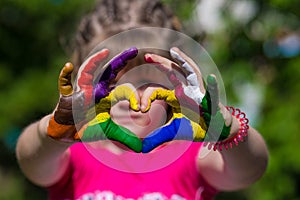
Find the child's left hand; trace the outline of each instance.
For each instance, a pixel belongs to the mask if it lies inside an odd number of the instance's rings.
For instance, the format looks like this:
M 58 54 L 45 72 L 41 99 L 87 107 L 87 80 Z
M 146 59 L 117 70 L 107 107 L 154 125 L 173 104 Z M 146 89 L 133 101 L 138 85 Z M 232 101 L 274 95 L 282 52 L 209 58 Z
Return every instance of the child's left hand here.
M 160 69 L 168 74 L 168 77 L 175 87 L 174 92 L 180 107 L 175 109 L 177 114 L 180 113 L 180 117 L 173 117 L 168 124 L 155 131 L 143 140 L 143 152 L 148 152 L 163 143 L 175 139 L 180 139 L 185 138 L 191 140 L 198 140 L 199 132 L 206 130 L 205 140 L 213 142 L 226 139 L 230 133 L 230 127 L 232 119 L 231 115 L 226 110 L 226 108 L 219 103 L 219 98 L 217 82 L 214 75 L 209 75 L 207 81 L 207 86 L 205 91 L 201 74 L 196 64 L 187 56 L 177 48 L 172 48 L 170 51 L 172 57 L 178 61 L 181 67 L 176 63 L 166 58 L 153 54 L 146 54 L 144 59 L 148 62 L 157 64 Z M 186 80 L 187 84 L 184 83 L 175 75 L 173 67 L 183 68 L 186 73 Z M 190 116 L 187 117 L 181 113 L 181 110 L 187 108 L 199 117 L 198 119 L 192 121 Z M 185 128 L 179 126 L 191 127 L 189 131 Z M 201 123 L 201 119 L 205 121 L 205 124 Z M 166 102 L 172 106 L 167 100 Z M 198 127 L 200 123 L 202 127 Z M 204 141 L 204 137 L 200 140 Z

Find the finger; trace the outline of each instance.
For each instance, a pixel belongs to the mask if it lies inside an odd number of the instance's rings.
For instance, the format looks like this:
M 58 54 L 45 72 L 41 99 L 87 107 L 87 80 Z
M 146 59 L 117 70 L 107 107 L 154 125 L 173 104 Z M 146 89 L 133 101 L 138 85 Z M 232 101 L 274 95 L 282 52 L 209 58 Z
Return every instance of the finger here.
M 99 82 L 108 81 L 109 81 L 115 78 L 118 72 L 126 66 L 128 61 L 134 58 L 138 55 L 138 49 L 134 47 L 132 47 L 124 51 L 120 54 L 111 59 L 111 61 L 109 62 L 107 67 L 105 67 L 105 70 L 102 75 L 99 81 Z
M 135 47 L 131 47 L 123 52 L 119 55 L 112 59 L 112 60 L 109 65 L 111 66 L 112 71 L 118 71 L 126 65 L 128 61 L 134 58 L 138 55 L 138 49 Z
M 102 62 L 108 56 L 109 52 L 109 50 L 108 49 L 104 49 L 99 52 L 98 52 L 93 55 L 87 60 L 85 65 L 83 66 L 79 72 L 79 76 L 78 83 L 79 87 L 89 86 L 93 84 L 94 74 L 100 62 Z
M 117 124 L 111 119 L 109 114 L 107 113 L 101 113 L 96 116 L 97 117 L 90 122 L 89 122 L 88 126 L 85 126 L 76 137 L 81 139 L 83 141 L 92 141 L 108 139 L 112 140 L 117 141 L 125 145 L 131 149 L 136 152 L 141 152 L 142 148 L 142 143 L 140 139 L 134 134 L 129 130 Z
M 149 88 L 148 88 L 144 91 L 142 96 L 141 97 L 141 110 L 142 112 L 146 112 L 150 109 L 151 105 L 151 101 L 152 102 L 156 100 L 163 100 L 172 107 L 176 108 L 180 107 L 179 103 L 175 95 L 174 90 L 169 90 L 162 88 L 155 88 L 151 87 Z
M 78 89 L 82 91 L 83 91 L 85 101 L 85 105 L 89 105 L 92 100 L 94 96 L 94 90 L 93 86 L 94 74 L 97 68 L 99 63 L 103 61 L 108 56 L 109 52 L 109 50 L 108 49 L 104 49 L 99 52 L 96 53 L 89 58 L 81 69 L 79 73 L 78 84 L 76 84 L 80 87 Z
M 147 153 L 151 151 L 155 148 L 164 143 L 173 140 L 180 140 L 197 141 L 201 141 L 204 139 L 205 135 L 205 130 L 201 128 L 202 127 L 198 124 L 190 120 L 183 115 L 179 113 L 172 117 L 172 118 L 170 122 L 166 125 L 154 131 L 148 136 L 143 140 L 143 146 L 142 151 L 143 153 Z
M 136 111 L 140 110 L 139 109 L 139 97 L 137 92 L 134 87 L 130 84 L 124 84 L 119 86 L 118 86 L 111 92 L 109 96 L 111 97 L 111 105 L 113 105 L 120 101 L 124 100 L 128 100 L 130 103 L 130 108 Z
M 198 85 L 196 86 L 185 86 L 182 82 L 176 75 L 174 71 L 173 66 L 175 67 L 179 67 L 177 64 L 170 60 L 161 56 L 154 54 L 146 54 L 144 59 L 148 62 L 152 63 L 156 63 L 159 69 L 166 72 L 170 81 L 174 84 L 175 88 L 176 97 L 178 97 L 178 99 L 182 99 L 181 103 L 185 106 L 187 106 L 193 108 L 197 107 L 199 106 L 194 104 L 196 103 L 200 104 L 204 96 L 204 92 L 201 92 Z
M 175 59 L 176 59 L 183 63 L 182 64 L 181 66 L 188 72 L 187 80 L 188 80 L 189 85 L 195 86 L 199 86 L 198 79 L 197 80 L 197 75 L 193 69 L 193 68 L 185 59 L 180 56 L 178 52 L 177 52 L 173 49 L 171 49 L 170 52 L 171 56 Z
M 196 63 L 189 57 L 178 48 L 176 47 L 174 47 L 170 49 L 170 53 L 173 58 L 181 62 L 182 64 L 181 66 L 189 73 L 187 77 L 187 80 L 190 85 L 200 87 L 201 92 L 204 93 L 205 90 L 202 81 L 202 75 Z
M 139 105 L 140 105 L 139 101 L 139 97 L 137 92 L 134 87 L 131 84 L 127 83 L 129 84 L 125 84 L 118 86 L 109 93 L 109 95 L 103 98 L 95 105 L 96 113 L 107 112 L 109 112 L 112 106 L 119 102 L 120 101 L 124 100 L 128 100 L 129 102 L 130 108 L 135 111 L 139 111 Z
M 173 47 L 170 49 L 170 53 L 172 57 L 173 58 L 179 61 L 183 64 L 183 63 L 187 63 L 190 67 L 186 69 L 189 72 L 194 72 L 192 73 L 196 72 L 200 74 L 198 75 L 201 75 L 201 72 L 200 72 L 198 67 L 196 63 L 182 51 L 178 48 L 177 47 Z
M 140 108 L 142 112 L 147 112 L 149 110 L 151 106 L 151 101 L 152 103 L 155 99 L 154 94 L 157 89 L 158 88 L 149 87 L 145 89 L 141 97 L 140 98 Z
M 172 120 L 171 123 L 155 130 L 142 141 L 142 151 L 143 153 L 147 153 L 151 151 L 162 144 L 171 141 L 175 137 L 178 129 L 178 120 Z
M 217 82 L 215 75 L 212 74 L 207 77 L 207 86 L 206 93 L 203 99 L 202 100 L 202 106 L 203 110 L 211 114 L 211 115 L 215 115 L 219 108 L 219 94 Z
M 71 82 L 71 75 L 74 69 L 73 64 L 71 63 L 66 63 L 60 73 L 59 80 L 59 88 L 60 94 L 65 95 L 63 96 L 68 96 L 72 94 L 73 92 L 73 88 Z
M 95 101 L 97 102 L 104 97 L 107 96 L 110 91 L 109 87 L 110 81 L 114 79 L 117 75 L 120 70 L 124 68 L 129 60 L 134 58 L 136 57 L 138 53 L 138 49 L 134 47 L 131 47 L 115 57 L 110 61 L 108 65 L 105 69 L 99 81 L 96 85 L 94 91 L 95 97 Z
M 180 68 L 176 63 L 168 59 L 161 56 L 155 54 L 151 54 L 147 53 L 144 57 L 145 61 L 149 63 L 155 63 L 158 68 L 159 69 L 167 74 L 168 78 L 172 84 L 176 87 L 179 85 L 182 85 L 182 81 L 177 77 L 174 71 L 174 68 Z
M 109 122 L 109 126 L 104 125 L 105 126 L 102 125 L 103 128 L 106 127 L 105 132 L 106 137 L 111 140 L 117 141 L 125 145 L 134 151 L 138 153 L 141 152 L 142 148 L 142 141 L 133 133 L 128 129 L 127 129 L 124 127 L 117 124 L 110 119 Z
M 208 90 L 210 94 L 211 102 L 212 115 L 215 115 L 219 108 L 219 94 L 217 82 L 215 75 L 212 75 L 212 74 L 208 76 L 207 81 L 207 90 Z

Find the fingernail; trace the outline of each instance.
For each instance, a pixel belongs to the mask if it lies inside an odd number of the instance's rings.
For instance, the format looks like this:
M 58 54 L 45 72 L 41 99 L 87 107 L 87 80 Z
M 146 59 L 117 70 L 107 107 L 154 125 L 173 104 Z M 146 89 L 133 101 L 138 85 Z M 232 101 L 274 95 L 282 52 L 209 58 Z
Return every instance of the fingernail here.
M 129 48 L 129 49 L 125 51 L 120 55 L 121 59 L 126 60 L 132 59 L 136 57 L 138 53 L 138 49 L 136 47 L 133 47 Z
M 151 54 L 146 54 L 144 57 L 144 59 L 146 62 L 153 63 L 154 62 L 151 56 Z
M 207 83 L 213 85 L 214 85 L 218 82 L 216 82 L 216 77 L 215 76 L 210 74 L 211 75 L 208 75 L 207 79 Z
M 141 111 L 144 112 L 145 112 L 146 106 L 145 105 L 141 105 Z

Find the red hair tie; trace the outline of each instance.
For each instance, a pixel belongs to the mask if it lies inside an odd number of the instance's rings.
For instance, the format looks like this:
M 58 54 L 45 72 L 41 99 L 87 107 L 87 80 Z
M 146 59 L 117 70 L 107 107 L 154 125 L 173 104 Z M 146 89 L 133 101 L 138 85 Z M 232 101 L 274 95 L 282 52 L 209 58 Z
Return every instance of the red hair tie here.
M 249 121 L 247 117 L 246 119 L 246 114 L 240 110 L 240 109 L 229 106 L 226 106 L 226 108 L 230 113 L 231 111 L 231 115 L 235 117 L 239 120 L 240 124 L 240 127 L 238 133 L 234 135 L 234 136 L 221 141 L 213 142 L 209 142 L 208 147 L 208 149 L 214 148 L 213 149 L 215 152 L 218 148 L 218 150 L 222 151 L 224 147 L 227 151 L 229 148 L 233 148 L 234 144 L 237 147 L 240 142 L 244 142 L 245 141 L 248 134 L 249 124 L 248 126 Z

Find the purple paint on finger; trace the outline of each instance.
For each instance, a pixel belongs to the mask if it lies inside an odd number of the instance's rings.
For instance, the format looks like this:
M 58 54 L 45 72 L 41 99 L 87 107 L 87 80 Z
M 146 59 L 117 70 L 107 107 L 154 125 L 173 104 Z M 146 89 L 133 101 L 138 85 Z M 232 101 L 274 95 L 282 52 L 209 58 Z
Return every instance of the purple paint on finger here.
M 109 94 L 109 88 L 108 90 L 109 86 L 108 88 L 109 83 L 106 81 L 101 81 L 103 82 L 99 82 L 95 87 L 94 90 L 95 100 L 97 104 L 100 100 L 101 99 L 105 97 Z
M 118 70 L 126 65 L 127 61 L 136 57 L 138 53 L 138 49 L 136 47 L 132 47 L 126 50 L 116 57 L 110 62 L 110 64 L 112 71 Z
M 119 55 L 112 59 L 108 66 L 103 73 L 99 81 L 96 85 L 93 92 L 94 92 L 95 99 L 96 103 L 97 103 L 103 98 L 109 94 L 110 90 L 109 85 L 110 81 L 114 79 L 116 77 L 118 72 L 126 65 L 128 60 L 132 59 L 137 56 L 139 50 L 135 47 L 131 47 L 123 52 Z

